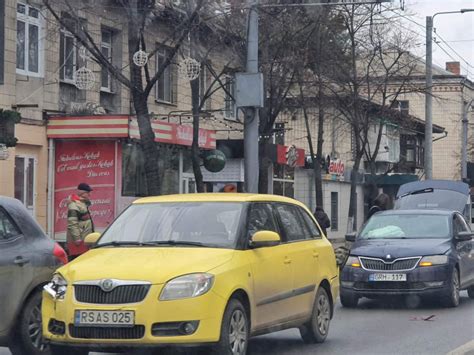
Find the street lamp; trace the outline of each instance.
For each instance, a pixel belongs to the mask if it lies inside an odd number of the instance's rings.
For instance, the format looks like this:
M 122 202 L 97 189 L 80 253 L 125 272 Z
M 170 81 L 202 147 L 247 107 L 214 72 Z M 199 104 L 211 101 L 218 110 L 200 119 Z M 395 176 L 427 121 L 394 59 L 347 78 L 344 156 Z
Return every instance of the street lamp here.
M 436 13 L 432 16 L 426 16 L 426 82 L 425 105 L 425 144 L 424 157 L 425 177 L 427 180 L 432 179 L 432 124 L 433 126 L 432 117 L 432 40 L 433 24 L 434 18 L 438 15 L 462 13 L 461 14 L 468 12 L 474 12 L 474 9 L 462 9 L 457 11 L 441 12 Z

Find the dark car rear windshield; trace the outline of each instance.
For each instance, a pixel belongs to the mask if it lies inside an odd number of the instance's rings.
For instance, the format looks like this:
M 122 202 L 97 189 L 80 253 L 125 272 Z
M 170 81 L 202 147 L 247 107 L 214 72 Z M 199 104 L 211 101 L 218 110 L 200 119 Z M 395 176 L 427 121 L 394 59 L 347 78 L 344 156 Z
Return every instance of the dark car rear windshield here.
M 227 248 L 233 248 L 236 244 L 241 216 L 245 206 L 243 203 L 209 202 L 182 202 L 178 203 L 164 203 L 138 204 L 130 206 L 108 229 L 100 240 L 98 246 L 111 243 L 141 243 L 145 244 L 173 242 L 177 245 L 188 243 L 202 244 L 203 246 Z
M 408 214 L 376 215 L 372 216 L 361 232 L 360 239 L 399 239 L 438 238 L 447 238 L 450 234 L 449 216 L 445 215 L 432 215 L 420 214 L 414 215 Z

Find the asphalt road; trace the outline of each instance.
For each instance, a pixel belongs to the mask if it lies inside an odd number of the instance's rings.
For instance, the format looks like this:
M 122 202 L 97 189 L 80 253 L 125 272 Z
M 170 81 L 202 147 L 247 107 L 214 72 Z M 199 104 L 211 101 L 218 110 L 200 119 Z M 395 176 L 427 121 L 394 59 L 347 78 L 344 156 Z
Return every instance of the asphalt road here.
M 441 308 L 435 304 L 408 305 L 403 301 L 388 302 L 365 300 L 361 301 L 357 309 L 345 309 L 338 304 L 331 324 L 330 333 L 325 343 L 316 345 L 305 345 L 302 341 L 297 330 L 290 330 L 259 337 L 252 339 L 249 348 L 249 355 L 332 354 L 362 354 L 367 355 L 378 354 L 407 354 L 428 355 L 447 354 L 457 349 L 461 349 L 455 355 L 467 354 L 474 355 L 474 300 L 468 298 L 466 292 L 462 292 L 461 303 L 459 307 L 454 309 Z M 171 349 L 162 354 L 193 354 L 195 351 Z M 0 355 L 10 355 L 9 350 L 0 347 Z M 431 320 L 423 320 L 431 316 Z

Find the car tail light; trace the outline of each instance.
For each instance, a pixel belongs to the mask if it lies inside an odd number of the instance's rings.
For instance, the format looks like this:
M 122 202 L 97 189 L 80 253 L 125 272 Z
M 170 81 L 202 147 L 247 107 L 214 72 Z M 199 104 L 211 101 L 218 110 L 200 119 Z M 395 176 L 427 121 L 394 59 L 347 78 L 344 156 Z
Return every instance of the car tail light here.
M 64 249 L 57 243 L 55 243 L 53 251 L 53 255 L 58 259 L 58 261 L 64 265 L 68 263 L 68 257 Z

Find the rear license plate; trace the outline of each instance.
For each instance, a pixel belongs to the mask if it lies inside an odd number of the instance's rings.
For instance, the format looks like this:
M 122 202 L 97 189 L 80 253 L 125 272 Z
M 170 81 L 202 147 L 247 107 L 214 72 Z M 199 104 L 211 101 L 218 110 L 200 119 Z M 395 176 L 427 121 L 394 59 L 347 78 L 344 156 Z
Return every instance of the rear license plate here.
M 370 274 L 369 277 L 369 281 L 407 281 L 407 275 L 405 274 L 385 273 L 378 273 L 374 274 Z
M 135 322 L 135 317 L 134 311 L 108 311 L 86 310 L 75 310 L 75 320 L 74 322 L 75 326 L 113 326 L 130 327 L 134 326 Z

